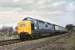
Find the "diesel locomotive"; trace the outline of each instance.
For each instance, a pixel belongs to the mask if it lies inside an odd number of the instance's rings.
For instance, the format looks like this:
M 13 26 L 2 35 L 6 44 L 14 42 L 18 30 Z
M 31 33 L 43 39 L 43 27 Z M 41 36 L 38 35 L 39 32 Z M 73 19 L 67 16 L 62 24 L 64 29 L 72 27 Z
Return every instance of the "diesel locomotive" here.
M 57 25 L 53 24 L 40 20 L 28 17 L 26 19 L 25 17 L 22 21 L 18 22 L 16 29 L 16 31 L 19 36 L 21 40 L 26 39 L 38 38 L 39 37 L 52 35 L 64 33 L 66 33 L 66 29 L 64 27 Z

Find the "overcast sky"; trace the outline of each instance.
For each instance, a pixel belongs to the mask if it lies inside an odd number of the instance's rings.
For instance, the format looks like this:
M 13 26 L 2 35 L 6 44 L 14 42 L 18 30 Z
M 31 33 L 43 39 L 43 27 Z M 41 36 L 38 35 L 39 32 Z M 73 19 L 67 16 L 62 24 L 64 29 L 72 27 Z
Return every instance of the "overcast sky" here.
M 67 24 L 75 24 L 75 1 L 73 0 L 0 0 L 0 25 L 3 25 L 1 24 L 6 25 L 10 25 L 8 24 L 13 25 L 14 25 L 18 22 L 17 21 L 22 19 L 23 18 L 28 16 L 40 19 L 50 22 L 54 23 L 58 25 L 65 26 Z

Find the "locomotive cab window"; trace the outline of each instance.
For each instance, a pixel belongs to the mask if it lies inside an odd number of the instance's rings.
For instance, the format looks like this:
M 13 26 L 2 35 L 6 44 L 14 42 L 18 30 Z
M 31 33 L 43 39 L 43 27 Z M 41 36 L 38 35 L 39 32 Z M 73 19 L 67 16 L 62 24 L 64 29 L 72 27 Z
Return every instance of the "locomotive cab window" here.
M 31 27 L 32 25 L 32 30 L 34 30 L 34 24 L 32 22 Z

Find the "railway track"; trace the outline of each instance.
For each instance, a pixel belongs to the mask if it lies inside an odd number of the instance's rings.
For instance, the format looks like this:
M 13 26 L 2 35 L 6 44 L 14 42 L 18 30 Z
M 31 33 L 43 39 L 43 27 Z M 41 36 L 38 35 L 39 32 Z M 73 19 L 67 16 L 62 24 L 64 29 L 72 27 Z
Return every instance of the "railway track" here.
M 5 40 L 5 41 L 0 41 L 0 46 L 3 46 L 3 45 L 10 45 L 10 44 L 19 43 L 19 42 L 24 42 L 21 40 L 20 39 Z M 31 40 L 37 40 L 37 39 L 45 38 L 46 37 L 36 38 Z M 57 38 L 58 39 L 59 37 Z M 55 41 L 55 39 L 54 40 Z M 57 35 L 58 36 L 58 35 Z M 27 40 L 26 40 L 27 41 Z
M 18 39 L 12 39 L 14 40 L 10 40 L 0 41 L 0 46 L 7 45 L 14 44 L 15 43 L 24 42 Z
M 31 47 L 29 50 L 35 50 L 40 47 L 41 49 L 43 45 L 44 47 L 45 45 L 48 46 L 48 44 L 52 44 L 59 40 L 60 39 L 65 38 L 66 39 L 71 36 L 70 35 L 69 33 L 66 34 L 58 35 L 55 37 L 50 37 L 52 38 L 48 40 L 43 42 L 44 43 L 39 43 L 39 46 L 37 43 L 36 45 Z M 63 44 L 65 43 L 61 42 L 59 43 L 63 43 Z
M 50 48 L 51 46 L 50 47 L 48 46 L 49 44 L 52 45 L 52 44 L 55 45 L 54 43 L 56 43 L 57 40 L 64 38 L 67 39 L 68 37 L 70 37 L 70 34 L 68 33 L 67 34 L 58 35 L 56 37 L 51 37 L 51 39 L 48 38 L 46 41 L 40 42 L 39 43 L 36 43 L 35 44 L 34 43 L 30 45 L 25 45 L 25 46 L 18 48 L 14 50 L 21 50 L 21 49 L 23 50 L 26 49 L 26 50 L 45 50 L 41 48 L 49 47 Z M 66 44 L 64 42 L 61 42 L 59 44 L 61 43 L 61 44 Z M 63 48 L 59 48 L 57 49 L 58 50 L 58 49 L 63 49 Z M 54 47 L 57 47 L 57 46 L 54 46 Z M 29 46 L 31 46 L 30 48 Z M 27 46 L 25 47 L 25 46 Z M 23 48 L 23 49 L 22 48 Z M 49 49 L 48 49 L 49 50 Z M 55 49 L 56 50 L 56 49 Z
M 8 41 L 7 42 L 5 41 L 5 42 L 1 42 L 0 45 L 1 47 L 0 48 L 3 48 L 3 50 L 6 50 L 7 49 L 7 50 L 12 50 L 15 49 L 15 50 L 24 50 L 25 49 L 27 50 L 28 49 L 28 50 L 34 50 L 40 47 L 43 47 L 44 45 L 52 44 L 52 43 L 56 42 L 58 40 L 63 38 L 66 38 L 67 39 L 68 37 L 70 37 L 70 34 L 69 33 L 66 33 L 66 34 L 56 35 L 57 36 L 45 37 L 45 38 L 35 39 L 36 40 L 20 41 L 20 40 L 17 40 L 15 41 L 15 40 L 12 40 L 12 42 L 11 41 Z M 1 44 L 1 43 L 3 43 Z M 6 47 L 8 47 L 6 48 Z M 10 45 L 11 44 L 11 45 Z M 16 44 L 16 45 L 15 44 Z M 3 46 L 4 45 L 4 46 Z M 5 48 L 5 49 L 4 49 Z M 8 49 L 9 48 L 9 49 Z

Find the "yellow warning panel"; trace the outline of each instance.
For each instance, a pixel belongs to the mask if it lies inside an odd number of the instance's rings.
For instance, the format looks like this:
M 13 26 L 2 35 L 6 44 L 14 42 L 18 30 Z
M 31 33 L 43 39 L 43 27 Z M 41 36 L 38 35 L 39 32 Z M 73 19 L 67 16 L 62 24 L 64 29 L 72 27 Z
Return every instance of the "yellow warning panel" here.
M 17 29 L 17 31 L 20 35 L 21 32 L 25 32 L 29 34 L 31 34 L 31 21 L 26 20 L 24 21 L 20 21 L 18 24 Z

